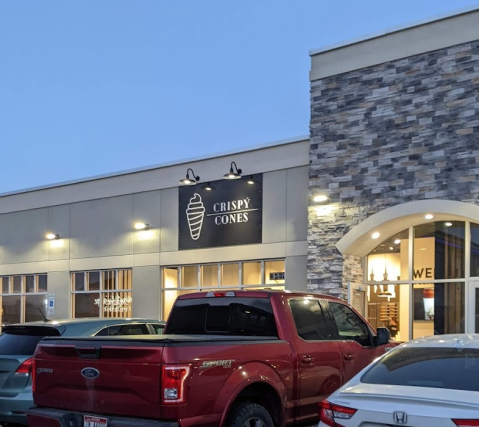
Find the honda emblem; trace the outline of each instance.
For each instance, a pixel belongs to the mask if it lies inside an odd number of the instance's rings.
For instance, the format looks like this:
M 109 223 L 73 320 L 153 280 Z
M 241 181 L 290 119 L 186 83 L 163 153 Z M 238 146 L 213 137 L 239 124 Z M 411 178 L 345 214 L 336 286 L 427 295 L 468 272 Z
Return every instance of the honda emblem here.
M 394 421 L 395 423 L 403 425 L 407 423 L 407 414 L 404 412 L 394 412 L 393 415 Z

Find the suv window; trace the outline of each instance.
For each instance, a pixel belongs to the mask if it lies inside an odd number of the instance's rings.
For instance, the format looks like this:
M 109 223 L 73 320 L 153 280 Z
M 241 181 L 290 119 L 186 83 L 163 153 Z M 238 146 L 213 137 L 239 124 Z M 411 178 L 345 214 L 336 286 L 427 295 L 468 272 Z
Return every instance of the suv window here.
M 163 333 L 165 326 L 161 324 L 150 324 L 150 325 L 153 329 L 155 334 L 162 335 L 160 334 L 164 334 Z
M 347 306 L 339 303 L 329 302 L 329 306 L 331 310 L 338 332 L 339 338 L 347 340 L 353 340 L 364 346 L 371 346 L 371 339 L 368 328 L 364 322 Z
M 62 334 L 55 328 L 45 327 L 26 327 L 20 326 L 16 327 L 6 326 L 0 338 L 0 354 L 5 355 L 33 355 L 34 352 L 39 341 L 46 336 L 58 336 Z
M 389 353 L 361 377 L 361 383 L 378 384 L 412 386 L 429 387 L 475 391 L 479 391 L 479 349 L 451 348 L 415 348 L 406 347 L 396 349 Z
M 276 324 L 270 300 L 266 298 L 211 297 L 211 298 L 177 300 L 170 315 L 167 327 L 164 333 L 169 334 L 198 334 L 202 335 L 209 334 L 252 336 L 261 336 L 278 337 Z
M 96 336 L 113 336 L 136 335 L 149 335 L 150 332 L 146 324 L 124 324 L 120 325 L 115 325 L 109 326 L 101 330 Z
M 291 299 L 289 302 L 298 335 L 303 339 L 308 341 L 321 340 L 327 340 L 331 338 L 323 311 L 319 300 L 304 298 L 302 299 Z

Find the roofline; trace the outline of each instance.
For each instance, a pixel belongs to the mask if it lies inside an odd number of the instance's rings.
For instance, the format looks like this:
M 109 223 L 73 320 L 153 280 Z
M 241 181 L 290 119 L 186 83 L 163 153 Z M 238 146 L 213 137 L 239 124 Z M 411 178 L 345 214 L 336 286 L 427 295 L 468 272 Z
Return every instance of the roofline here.
M 338 49 L 373 39 L 383 37 L 395 33 L 407 30 L 412 28 L 421 26 L 453 17 L 458 16 L 479 10 L 479 3 L 478 5 L 462 8 L 455 11 L 437 15 L 425 19 L 413 21 L 407 24 L 391 27 L 387 29 L 343 41 L 322 47 L 310 50 L 308 55 L 312 56 Z
M 82 183 L 132 174 L 174 166 L 202 161 L 217 158 L 238 154 L 245 153 L 278 146 L 296 143 L 310 139 L 310 135 L 304 135 L 271 142 L 259 145 L 247 147 L 243 149 L 239 149 L 227 151 L 210 155 L 206 155 L 173 161 L 159 164 L 136 168 L 115 172 L 87 177 L 74 180 L 65 181 L 57 183 L 11 191 L 9 192 L 0 193 L 0 197 L 10 196 L 15 195 L 60 187 Z

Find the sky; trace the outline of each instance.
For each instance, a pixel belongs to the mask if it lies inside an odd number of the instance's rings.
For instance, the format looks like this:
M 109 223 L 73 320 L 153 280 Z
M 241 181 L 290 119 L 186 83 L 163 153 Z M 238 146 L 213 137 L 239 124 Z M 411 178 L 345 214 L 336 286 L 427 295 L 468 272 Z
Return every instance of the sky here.
M 309 134 L 309 88 L 310 50 L 478 4 L 477 0 L 183 0 L 0 0 L 0 193 L 45 185 L 245 148 Z

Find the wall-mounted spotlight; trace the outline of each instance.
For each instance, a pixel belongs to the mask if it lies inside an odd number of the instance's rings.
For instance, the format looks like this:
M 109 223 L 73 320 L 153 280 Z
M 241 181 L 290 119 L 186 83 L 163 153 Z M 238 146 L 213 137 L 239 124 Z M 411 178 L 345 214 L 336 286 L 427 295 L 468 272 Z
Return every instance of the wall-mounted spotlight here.
M 329 198 L 326 194 L 318 194 L 313 197 L 313 201 L 317 203 L 322 203 L 326 202 Z
M 248 184 L 250 185 L 254 185 L 256 182 L 253 177 L 254 176 L 250 175 L 247 181 Z
M 45 238 L 49 240 L 58 240 L 60 238 L 59 234 L 49 233 L 47 234 L 46 234 Z
M 238 169 L 238 168 L 235 162 L 233 162 L 235 161 L 231 162 L 230 169 L 229 173 L 226 174 L 222 177 L 225 179 L 232 180 L 241 178 L 242 169 Z
M 202 189 L 205 189 L 207 191 L 211 191 L 215 190 L 215 186 L 214 188 L 210 183 L 209 181 L 205 186 L 202 187 Z
M 195 175 L 193 170 L 190 168 L 187 169 L 186 177 L 178 182 L 183 185 L 195 185 L 200 179 L 200 177 Z M 190 170 L 191 172 L 191 178 L 190 175 Z
M 134 228 L 137 230 L 148 230 L 150 225 L 142 222 L 138 222 L 134 224 Z

